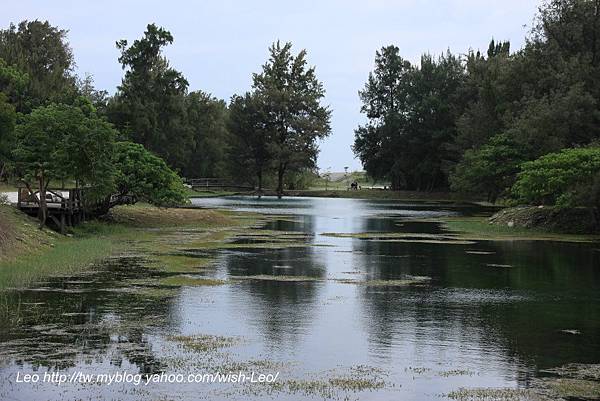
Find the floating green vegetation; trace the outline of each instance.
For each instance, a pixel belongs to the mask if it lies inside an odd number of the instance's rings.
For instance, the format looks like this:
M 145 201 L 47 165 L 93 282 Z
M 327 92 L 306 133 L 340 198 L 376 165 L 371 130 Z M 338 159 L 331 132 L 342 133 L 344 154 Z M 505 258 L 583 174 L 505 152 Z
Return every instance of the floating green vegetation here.
M 177 287 L 182 286 L 215 286 L 222 285 L 227 283 L 226 281 L 222 280 L 207 278 L 200 278 L 188 276 L 181 275 L 173 276 L 162 278 L 158 281 L 159 285 L 168 286 L 173 286 Z
M 552 393 L 558 397 L 573 399 L 600 399 L 600 382 L 596 381 L 570 378 L 560 378 L 550 379 L 546 378 L 544 379 L 540 379 L 543 386 L 547 388 Z
M 578 364 L 574 363 L 572 364 L 568 364 L 558 368 L 544 370 L 541 372 L 555 374 L 559 376 L 563 376 L 575 378 L 584 379 L 595 380 L 600 381 L 600 364 Z
M 230 279 L 233 280 L 247 280 L 270 281 L 293 282 L 307 282 L 322 281 L 324 280 L 318 277 L 308 276 L 278 275 L 250 275 L 248 276 L 231 276 Z
M 159 299 L 172 298 L 178 294 L 178 290 L 175 288 L 163 288 L 148 287 L 142 288 L 137 290 L 134 294 L 142 298 L 155 299 Z
M 172 273 L 187 273 L 196 272 L 210 265 L 213 259 L 209 258 L 191 257 L 186 255 L 170 254 L 166 255 L 162 254 L 154 257 L 155 261 L 150 266 L 160 271 Z
M 320 235 L 341 238 L 351 238 L 382 242 L 397 242 L 416 243 L 439 244 L 470 245 L 475 243 L 475 241 L 463 239 L 456 235 L 450 234 L 409 233 L 386 233 L 365 232 L 361 233 L 323 233 Z
M 440 371 L 436 373 L 438 376 L 443 377 L 464 376 L 474 376 L 476 373 L 472 371 L 464 369 L 452 369 L 450 370 Z
M 423 367 L 407 367 L 406 369 L 405 367 L 405 372 L 408 372 L 414 374 L 422 375 L 431 371 L 432 370 L 431 368 Z
M 384 376 L 388 375 L 380 369 L 363 365 L 351 367 L 347 373 L 327 372 L 320 376 L 324 378 L 314 379 L 298 380 L 292 379 L 280 382 L 270 383 L 273 390 L 294 394 L 300 394 L 313 397 L 320 397 L 326 399 L 350 399 L 339 392 L 356 393 L 366 391 L 372 391 L 382 389 L 388 386 Z
M 400 287 L 414 285 L 424 284 L 428 283 L 431 279 L 431 277 L 423 276 L 407 276 L 406 278 L 400 279 L 382 280 L 384 279 L 376 280 L 368 280 L 346 279 L 338 279 L 334 281 L 342 283 L 349 284 L 353 284 L 366 286 L 383 287 Z
M 226 360 L 219 364 L 210 366 L 211 370 L 216 370 L 224 372 L 248 372 L 262 370 L 282 370 L 290 366 L 291 362 L 281 362 L 264 359 L 252 359 L 250 360 L 240 361 Z
M 571 399 L 600 399 L 600 364 L 570 364 L 562 367 L 541 371 L 557 376 L 534 379 L 530 388 L 524 389 L 498 388 L 462 388 L 445 395 L 449 398 L 460 401 L 545 401 Z
M 169 335 L 168 340 L 180 343 L 182 347 L 198 352 L 209 352 L 231 347 L 240 343 L 243 339 L 236 337 L 229 337 L 213 335 L 192 335 L 190 336 L 180 335 L 170 336 Z
M 559 377 L 547 377 L 536 380 L 536 385 L 547 391 L 544 391 L 556 397 L 580 399 L 596 399 L 600 398 L 600 364 L 569 364 L 558 368 L 546 370 L 542 372 L 554 374 Z
M 446 394 L 446 397 L 458 401 L 551 401 L 552 399 L 538 393 L 533 390 L 527 389 L 497 388 L 462 388 Z
M 372 232 L 350 233 L 334 233 L 328 232 L 320 234 L 324 236 L 344 238 L 372 239 L 381 240 L 405 238 L 416 239 L 446 239 L 450 240 L 458 238 L 456 235 L 446 234 L 416 233 L 394 232 L 383 233 L 381 232 Z
M 312 238 L 310 235 L 294 232 L 277 231 L 245 228 L 244 230 L 238 229 L 214 230 L 209 232 L 199 233 L 189 237 L 187 241 L 183 244 L 179 241 L 177 237 L 172 238 L 173 243 L 179 242 L 179 249 L 184 244 L 189 251 L 196 249 L 215 250 L 222 249 L 226 250 L 237 249 L 281 249 L 299 247 L 315 246 L 318 244 L 312 244 L 307 241 Z

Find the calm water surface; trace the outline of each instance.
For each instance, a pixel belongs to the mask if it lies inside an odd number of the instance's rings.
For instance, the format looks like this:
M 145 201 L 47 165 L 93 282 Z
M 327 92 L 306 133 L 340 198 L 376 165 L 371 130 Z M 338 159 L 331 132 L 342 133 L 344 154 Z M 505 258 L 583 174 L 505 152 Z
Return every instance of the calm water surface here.
M 443 395 L 462 387 L 526 387 L 542 370 L 570 363 L 600 363 L 600 245 L 541 241 L 451 241 L 441 225 L 426 219 L 440 216 L 482 213 L 471 207 L 345 199 L 299 198 L 287 199 L 231 197 L 193 200 L 196 205 L 281 215 L 264 228 L 305 233 L 311 246 L 280 249 L 239 249 L 217 250 L 216 268 L 209 275 L 219 278 L 262 275 L 313 277 L 304 281 L 240 280 L 216 287 L 184 287 L 167 297 L 138 296 L 122 284 L 131 279 L 151 279 L 153 274 L 139 268 L 140 260 L 136 255 L 108 260 L 91 273 L 67 279 L 52 279 L 32 289 L 0 293 L 2 307 L 19 313 L 6 313 L 0 328 L 0 400 L 59 399 L 144 399 L 167 400 L 220 399 L 298 399 L 441 400 Z M 76 383 L 16 383 L 16 373 L 72 372 L 208 372 L 239 368 L 280 374 L 279 380 L 327 381 L 331 377 L 363 377 L 385 382 L 385 386 L 363 392 L 339 390 L 329 394 L 301 390 L 274 392 L 238 384 L 131 384 L 95 385 Z M 168 340 L 170 335 L 212 335 L 239 338 L 234 346 L 211 354 L 194 353 Z M 323 233 L 364 233 L 415 233 L 402 238 L 344 238 L 328 236 Z M 431 278 L 419 285 L 365 285 L 360 283 L 407 279 L 414 276 Z

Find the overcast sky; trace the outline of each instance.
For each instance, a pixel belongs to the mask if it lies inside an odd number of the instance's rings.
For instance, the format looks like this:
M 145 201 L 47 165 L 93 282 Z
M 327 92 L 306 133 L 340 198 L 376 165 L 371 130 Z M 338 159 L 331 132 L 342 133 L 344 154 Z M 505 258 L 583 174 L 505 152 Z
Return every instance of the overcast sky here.
M 423 52 L 438 54 L 449 48 L 455 53 L 464 54 L 470 49 L 486 49 L 490 39 L 511 40 L 513 50 L 522 47 L 540 0 L 329 0 L 311 1 L 190 1 L 129 1 L 125 0 L 77 1 L 45 0 L 33 1 L 3 1 L 0 22 L 3 27 L 27 19 L 49 20 L 53 24 L 69 31 L 69 41 L 74 51 L 78 74 L 91 73 L 98 88 L 114 93 L 123 73 L 117 61 L 118 53 L 114 42 L 120 39 L 134 40 L 142 35 L 147 24 L 153 22 L 168 29 L 174 36 L 174 42 L 165 52 L 172 65 L 187 77 L 191 90 L 201 89 L 226 100 L 236 93 L 242 93 L 250 89 L 252 72 L 259 71 L 267 56 L 268 46 L 277 39 L 293 42 L 295 50 L 307 49 L 309 63 L 317 67 L 317 74 L 327 90 L 325 101 L 332 109 L 332 135 L 322 143 L 318 164 L 320 168 L 341 172 L 346 165 L 352 170 L 361 169 L 360 162 L 354 158 L 350 147 L 356 126 L 364 121 L 357 93 L 363 86 L 373 65 L 375 51 L 384 45 L 395 44 L 400 48 L 401 56 L 416 63 Z

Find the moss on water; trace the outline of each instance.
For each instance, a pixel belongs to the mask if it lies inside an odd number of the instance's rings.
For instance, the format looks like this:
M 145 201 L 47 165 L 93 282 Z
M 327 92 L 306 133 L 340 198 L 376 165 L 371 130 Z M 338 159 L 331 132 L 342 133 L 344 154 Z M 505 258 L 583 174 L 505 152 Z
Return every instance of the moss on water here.
M 534 391 L 529 389 L 494 388 L 462 388 L 446 394 L 446 397 L 458 401 L 552 401 L 552 398 L 549 398 Z
M 600 399 L 600 364 L 570 364 L 558 368 L 542 371 L 554 375 L 550 377 L 536 378 L 531 381 L 529 388 L 461 388 L 444 395 L 448 398 L 459 401 L 548 401 L 572 399 L 585 400 Z
M 184 255 L 170 254 L 160 254 L 153 257 L 154 262 L 149 266 L 161 271 L 171 273 L 192 273 L 200 271 L 210 265 L 213 260 L 210 258 L 192 257 Z
M 546 379 L 542 380 L 543 386 L 547 387 L 550 391 L 560 397 L 582 399 L 600 399 L 600 382 L 588 380 L 569 378 L 559 378 L 557 379 Z
M 246 280 L 269 281 L 292 282 L 305 282 L 324 281 L 318 277 L 306 276 L 302 276 L 280 275 L 251 275 L 249 276 L 231 276 L 230 279 L 233 280 Z
M 205 286 L 215 286 L 222 285 L 227 283 L 227 281 L 208 278 L 200 278 L 188 276 L 180 275 L 176 275 L 178 276 L 173 276 L 162 278 L 158 281 L 159 285 L 168 286 L 181 287 L 186 286 L 190 287 Z
M 415 243 L 439 244 L 462 245 L 474 244 L 475 242 L 461 238 L 457 235 L 447 234 L 411 233 L 386 233 L 365 232 L 361 233 L 323 233 L 320 235 L 341 238 L 353 238 L 371 241 L 384 242 Z
M 408 276 L 402 279 L 378 280 L 365 280 L 343 279 L 339 279 L 334 281 L 346 284 L 352 284 L 365 286 L 384 287 L 400 287 L 414 285 L 420 285 L 428 283 L 431 279 L 430 277 L 422 276 Z

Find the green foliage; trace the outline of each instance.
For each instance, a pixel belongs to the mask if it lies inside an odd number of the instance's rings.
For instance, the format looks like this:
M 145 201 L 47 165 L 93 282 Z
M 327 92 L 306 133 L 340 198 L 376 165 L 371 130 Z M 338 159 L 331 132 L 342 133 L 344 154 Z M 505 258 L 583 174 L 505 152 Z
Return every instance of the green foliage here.
M 129 47 L 126 40 L 117 41 L 117 48 L 122 52 L 119 61 L 126 72 L 116 94 L 109 104 L 108 109 L 109 119 L 131 140 L 142 145 L 166 160 L 169 165 L 174 168 L 183 169 L 193 147 L 193 133 L 186 121 L 186 96 L 188 83 L 181 73 L 170 67 L 166 58 L 162 56 L 162 48 L 173 41 L 172 35 L 164 29 L 150 23 L 141 39 L 135 41 Z
M 192 131 L 193 139 L 193 149 L 188 160 L 183 169 L 184 176 L 195 177 L 225 177 L 228 172 L 229 133 L 227 129 L 227 107 L 224 101 L 215 98 L 201 91 L 189 93 L 185 100 L 186 106 L 187 123 Z
M 14 105 L 22 105 L 25 100 L 25 95 L 29 79 L 28 75 L 19 70 L 18 69 L 8 65 L 4 59 L 0 58 L 0 92 L 4 93 L 7 97 L 7 100 Z
M 16 118 L 16 114 L 13 106 L 7 102 L 6 96 L 0 91 L 0 179 L 3 178 L 5 169 L 11 155 L 10 154 L 14 139 L 14 131 Z
M 375 67 L 360 95 L 363 105 L 361 110 L 369 119 L 368 123 L 355 131 L 354 152 L 361 160 L 368 174 L 378 179 L 390 179 L 395 190 L 403 188 L 422 190 L 446 187 L 449 165 L 456 161 L 456 154 L 449 146 L 456 134 L 456 121 L 464 109 L 463 86 L 465 78 L 465 71 L 458 58 L 449 52 L 436 60 L 428 54 L 422 56 L 420 67 L 413 66 L 401 57 L 397 46 L 387 46 L 376 53 Z
M 34 109 L 32 113 L 24 116 L 17 126 L 13 152 L 15 167 L 18 175 L 31 188 L 35 183 L 39 192 L 41 224 L 45 222 L 46 215 L 45 192 L 51 180 L 75 179 L 82 186 L 89 186 L 86 196 L 90 202 L 104 197 L 112 191 L 113 183 L 112 148 L 116 134 L 110 125 L 95 115 L 94 110 L 88 102 L 81 100 L 79 106 L 55 104 Z
M 262 72 L 253 75 L 253 89 L 263 128 L 267 131 L 268 150 L 272 157 L 272 162 L 277 174 L 277 191 L 280 196 L 283 192 L 283 182 L 286 172 L 314 167 L 318 152 L 317 142 L 330 134 L 330 110 L 320 104 L 325 92 L 322 84 L 316 77 L 315 68 L 307 66 L 306 51 L 302 50 L 295 56 L 291 53 L 292 44 L 288 42 L 283 45 L 277 42 L 270 47 L 270 59 L 263 65 Z
M 560 152 L 548 154 L 530 162 L 524 163 L 523 168 L 512 190 L 515 197 L 521 202 L 532 204 L 549 205 L 555 205 L 559 207 L 570 207 L 584 205 L 600 207 L 600 191 L 598 191 L 598 185 L 600 181 L 600 147 L 565 149 Z
M 263 180 L 265 173 L 271 168 L 272 158 L 269 147 L 269 134 L 264 127 L 265 118 L 262 113 L 256 95 L 252 93 L 247 93 L 243 96 L 233 96 L 230 103 L 229 112 L 228 128 L 231 134 L 231 162 L 232 176 L 249 180 L 256 176 L 259 192 L 263 187 Z
M 506 135 L 500 134 L 491 138 L 489 142 L 478 149 L 471 149 L 466 151 L 462 160 L 457 166 L 450 180 L 452 190 L 467 194 L 485 194 L 489 202 L 494 202 L 510 188 L 514 182 L 515 175 L 519 170 L 520 163 L 524 160 L 523 152 L 519 146 Z
M 17 111 L 28 113 L 36 107 L 52 102 L 63 103 L 71 103 L 77 95 L 77 91 L 73 72 L 74 64 L 72 51 L 66 39 L 67 32 L 52 26 L 47 22 L 36 21 L 23 21 L 16 26 L 11 24 L 8 29 L 0 30 L 0 59 L 4 60 L 5 65 L 0 64 L 0 85 L 2 85 L 2 69 L 6 70 L 6 65 L 13 69 L 12 76 L 12 81 L 20 81 L 18 86 L 26 86 L 26 92 L 19 91 L 22 95 L 17 99 L 12 99 Z M 28 78 L 23 82 L 23 77 L 16 76 L 25 73 Z M 15 73 L 18 69 L 22 73 Z
M 115 155 L 113 161 L 116 170 L 115 183 L 119 197 L 131 196 L 138 200 L 142 200 L 157 206 L 170 206 L 183 204 L 187 202 L 186 192 L 181 179 L 175 172 L 168 167 L 165 161 L 145 149 L 142 145 L 129 142 L 117 142 L 115 148 Z
M 589 0 L 550 0 L 541 6 L 533 31 L 523 48 L 511 54 L 509 43 L 491 41 L 486 54 L 472 50 L 461 60 L 448 53 L 436 60 L 427 55 L 423 56 L 419 66 L 413 66 L 401 58 L 397 47 L 389 46 L 376 53 L 375 67 L 360 95 L 368 122 L 355 131 L 354 151 L 369 174 L 376 178 L 391 180 L 393 189 L 444 189 L 449 182 L 453 189 L 466 193 L 487 195 L 491 201 L 503 195 L 516 177 L 518 164 L 564 148 L 585 146 L 600 138 L 600 60 L 600 2 Z

